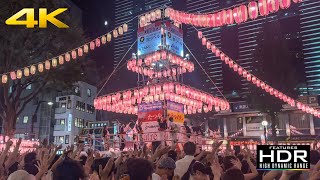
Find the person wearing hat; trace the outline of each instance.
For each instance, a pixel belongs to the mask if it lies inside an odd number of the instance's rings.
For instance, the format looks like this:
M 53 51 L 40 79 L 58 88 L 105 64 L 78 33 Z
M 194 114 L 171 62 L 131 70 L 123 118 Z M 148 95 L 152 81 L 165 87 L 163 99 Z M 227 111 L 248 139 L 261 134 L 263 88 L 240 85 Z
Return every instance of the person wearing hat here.
M 173 174 L 173 172 L 176 167 L 175 162 L 172 158 L 168 157 L 161 159 L 157 166 L 155 171 L 152 175 L 152 180 L 161 180 L 163 176 L 172 176 Z

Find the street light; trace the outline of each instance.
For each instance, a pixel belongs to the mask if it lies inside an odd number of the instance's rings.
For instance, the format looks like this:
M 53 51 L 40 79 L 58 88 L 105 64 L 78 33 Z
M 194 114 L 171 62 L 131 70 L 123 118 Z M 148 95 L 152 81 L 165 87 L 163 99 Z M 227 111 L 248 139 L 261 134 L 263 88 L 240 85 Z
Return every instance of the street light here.
M 265 141 L 267 144 L 267 130 L 268 122 L 265 120 L 262 121 L 262 125 L 264 128 L 264 135 Z
M 53 102 L 49 101 L 47 104 L 50 106 L 54 105 L 53 104 Z
M 108 21 L 104 21 L 104 25 L 107 26 L 108 25 Z

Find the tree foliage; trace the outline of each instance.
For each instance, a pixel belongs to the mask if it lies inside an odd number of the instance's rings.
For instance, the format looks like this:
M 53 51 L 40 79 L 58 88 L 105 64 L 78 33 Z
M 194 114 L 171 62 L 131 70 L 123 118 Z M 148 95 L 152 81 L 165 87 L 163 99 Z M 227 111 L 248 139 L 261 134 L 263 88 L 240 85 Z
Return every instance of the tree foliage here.
M 254 65 L 253 74 L 254 74 L 265 82 L 281 92 L 293 98 L 296 98 L 297 94 L 296 88 L 299 82 L 299 79 L 296 66 L 297 65 L 296 60 L 292 58 L 292 52 L 289 47 L 285 36 L 282 31 L 281 24 L 277 21 L 273 21 L 264 24 L 261 33 L 259 33 L 257 40 L 257 47 L 254 52 Z M 276 128 L 275 130 L 277 114 L 282 108 L 283 102 L 277 98 L 268 94 L 263 90 L 252 85 L 249 89 L 251 89 L 247 97 L 247 100 L 251 108 L 259 110 L 264 113 L 267 113 L 270 117 L 272 122 L 271 123 L 272 133 L 273 137 L 276 137 Z
M 62 0 L 49 1 L 47 0 L 32 0 L 28 1 L 12 0 L 5 0 L 0 2 L 0 73 L 8 72 L 20 69 L 26 66 L 39 63 L 79 46 L 85 42 L 85 38 L 82 29 L 73 23 L 68 12 L 58 15 L 58 19 L 70 26 L 68 29 L 60 29 L 48 22 L 48 28 L 44 29 L 37 28 L 29 29 L 24 26 L 9 26 L 5 25 L 4 21 L 20 10 L 27 7 L 31 7 L 35 8 L 35 19 L 37 20 L 38 15 L 37 11 L 39 7 L 44 7 L 48 9 L 48 13 L 65 6 Z M 51 67 L 50 71 L 45 71 L 42 73 L 37 72 L 36 75 L 25 77 L 19 80 L 11 81 L 5 84 L 0 84 L 0 117 L 3 122 L 4 130 L 6 135 L 12 135 L 14 131 L 16 119 L 26 107 L 28 103 L 40 93 L 53 88 L 60 90 L 70 87 L 76 81 L 82 80 L 85 77 L 81 76 L 88 66 L 88 62 L 83 58 L 77 58 L 77 60 L 73 60 L 55 68 Z M 25 91 L 29 84 L 33 86 L 32 90 Z

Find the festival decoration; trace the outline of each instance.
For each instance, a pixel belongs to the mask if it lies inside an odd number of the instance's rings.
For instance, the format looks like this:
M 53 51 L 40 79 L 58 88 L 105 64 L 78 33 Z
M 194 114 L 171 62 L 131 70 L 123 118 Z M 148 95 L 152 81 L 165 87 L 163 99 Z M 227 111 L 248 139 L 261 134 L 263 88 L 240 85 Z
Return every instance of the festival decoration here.
M 23 75 L 27 77 L 31 75 L 36 75 L 37 71 L 41 73 L 45 70 L 50 70 L 51 67 L 56 67 L 59 65 L 63 65 L 65 61 L 66 62 L 70 62 L 71 58 L 75 60 L 79 57 L 83 56 L 84 53 L 88 53 L 90 47 L 90 50 L 94 50 L 96 48 L 101 46 L 101 44 L 106 44 L 106 42 L 110 42 L 112 37 L 112 36 L 109 31 L 109 33 L 105 34 L 100 37 L 81 46 L 65 53 L 59 55 L 51 59 L 24 67 L 21 68 L 17 70 L 0 74 L 3 78 L 1 82 L 3 83 L 7 83 L 8 81 L 8 75 L 11 80 L 21 79 Z M 121 26 L 118 27 L 112 31 L 114 38 L 118 37 L 118 36 L 123 34 L 128 31 L 128 23 L 127 25 L 126 23 Z M 3 77 L 7 77 L 6 79 Z M 119 30 L 119 34 L 118 33 Z
M 276 97 L 286 103 L 293 107 L 296 107 L 304 112 L 311 114 L 320 118 L 320 111 L 316 110 L 313 108 L 309 106 L 295 100 L 286 95 L 267 84 L 246 70 L 234 61 L 228 57 L 225 53 L 221 52 L 220 51 L 220 50 L 216 48 L 214 44 L 209 41 L 211 45 L 212 52 L 216 54 L 216 56 L 220 58 L 221 60 L 222 61 L 241 76 L 246 79 L 253 84 L 262 89 L 266 92 L 275 97 Z M 203 35 L 202 40 L 204 37 L 202 32 L 201 31 L 202 37 Z

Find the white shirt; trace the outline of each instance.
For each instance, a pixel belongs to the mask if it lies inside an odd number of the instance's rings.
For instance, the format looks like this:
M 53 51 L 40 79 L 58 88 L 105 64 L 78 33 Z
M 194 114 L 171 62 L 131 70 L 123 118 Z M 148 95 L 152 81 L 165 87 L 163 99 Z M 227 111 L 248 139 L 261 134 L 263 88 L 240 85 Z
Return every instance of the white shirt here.
M 181 177 L 187 172 L 189 167 L 191 163 L 194 159 L 194 156 L 187 155 L 182 159 L 177 161 L 176 163 L 176 167 L 174 171 L 174 175 L 179 175 L 177 176 Z
M 161 180 L 161 178 L 158 174 L 154 173 L 152 175 L 152 180 Z

